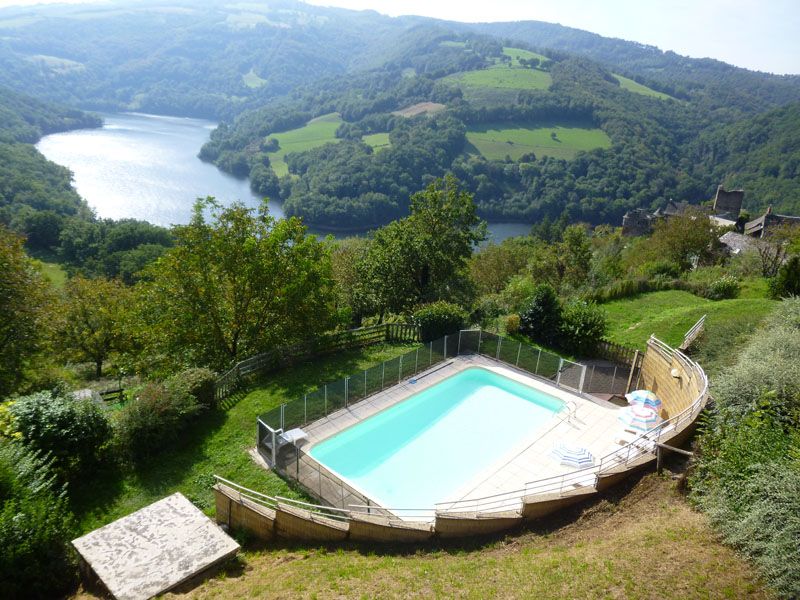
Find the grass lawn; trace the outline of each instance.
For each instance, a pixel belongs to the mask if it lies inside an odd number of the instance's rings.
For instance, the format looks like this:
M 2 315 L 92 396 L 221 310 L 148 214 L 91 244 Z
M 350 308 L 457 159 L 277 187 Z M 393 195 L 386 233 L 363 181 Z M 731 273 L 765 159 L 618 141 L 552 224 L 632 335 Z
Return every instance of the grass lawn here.
M 708 300 L 681 290 L 671 290 L 638 295 L 634 297 L 610 302 L 601 305 L 608 315 L 609 321 L 608 339 L 632 347 L 643 349 L 651 333 L 674 347 L 681 343 L 686 332 L 702 315 L 707 314 L 707 337 L 714 337 L 714 332 L 735 326 L 736 330 L 749 331 L 763 319 L 776 305 L 776 301 L 754 297 L 715 301 Z
M 603 497 L 549 519 L 545 525 L 493 539 L 438 546 L 434 544 L 408 548 L 345 545 L 328 547 L 308 544 L 277 544 L 258 549 L 248 548 L 226 570 L 187 592 L 190 598 L 552 598 L 677 598 L 770 598 L 750 566 L 728 548 L 719 543 L 705 516 L 691 509 L 669 479 L 652 474 L 617 487 Z
M 277 152 L 268 153 L 274 173 L 280 177 L 288 174 L 288 167 L 283 159 L 287 153 L 309 150 L 327 143 L 336 143 L 340 141 L 335 135 L 336 130 L 342 122 L 341 116 L 337 113 L 330 113 L 311 120 L 303 127 L 280 133 L 273 134 L 269 136 L 278 140 L 280 147 Z
M 652 89 L 633 80 L 616 74 L 612 74 L 614 78 L 618 80 L 622 88 L 635 93 L 662 99 L 671 99 L 672 97 L 664 93 Z
M 224 407 L 207 411 L 182 433 L 179 441 L 172 447 L 164 450 L 134 473 L 110 468 L 70 491 L 80 529 L 86 532 L 132 512 L 169 494 L 179 491 L 208 513 L 214 509 L 211 488 L 214 473 L 264 493 L 298 497 L 282 479 L 256 465 L 246 451 L 255 445 L 255 422 L 256 416 L 284 402 L 296 399 L 320 384 L 340 378 L 406 352 L 414 345 L 376 345 L 365 349 L 341 353 L 271 374 L 266 381 L 229 399 Z
M 610 147 L 611 141 L 607 134 L 599 128 L 581 127 L 565 124 L 549 124 L 545 126 L 519 123 L 488 123 L 468 128 L 467 139 L 474 149 L 488 159 L 503 160 L 507 154 L 515 161 L 525 154 L 532 152 L 538 157 L 549 156 L 565 159 L 573 159 L 577 152 Z M 555 140 L 550 136 L 553 132 L 557 133 Z
M 378 150 L 390 147 L 389 133 L 377 133 L 363 136 L 362 141 L 372 147 L 373 149 Z

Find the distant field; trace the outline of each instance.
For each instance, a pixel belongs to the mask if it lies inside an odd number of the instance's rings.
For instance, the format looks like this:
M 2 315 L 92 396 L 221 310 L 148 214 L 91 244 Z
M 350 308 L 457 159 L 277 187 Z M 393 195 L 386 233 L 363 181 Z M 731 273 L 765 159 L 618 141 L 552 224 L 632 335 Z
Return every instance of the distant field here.
M 707 320 L 708 328 L 721 328 L 746 319 L 754 325 L 769 313 L 776 305 L 776 301 L 763 298 L 746 298 L 716 301 L 711 301 L 684 291 L 673 290 L 639 295 L 634 297 L 602 304 L 601 308 L 605 310 L 609 319 L 608 338 L 617 343 L 642 349 L 650 335 L 654 334 L 667 343 L 673 345 L 680 344 L 686 331 L 704 314 L 708 315 Z
M 258 88 L 262 86 L 266 83 L 266 80 L 261 78 L 256 74 L 252 68 L 251 68 L 249 72 L 243 76 L 243 82 L 247 87 L 252 88 Z
M 440 46 L 445 47 L 452 47 L 463 48 L 466 46 L 466 42 L 451 41 L 442 41 L 441 43 L 440 41 Z
M 518 67 L 494 66 L 486 69 L 476 70 L 453 74 L 445 77 L 443 81 L 469 87 L 486 87 L 502 89 L 513 89 L 518 90 L 535 89 L 546 90 L 552 84 L 552 79 L 549 73 L 534 69 Z
M 432 102 L 421 102 L 393 112 L 392 114 L 407 117 L 412 117 L 421 114 L 431 114 L 442 111 L 447 107 L 443 104 Z
M 527 59 L 536 58 L 540 60 L 549 60 L 544 56 L 524 49 L 509 47 L 503 47 L 503 53 L 512 59 L 512 66 L 520 66 L 519 59 Z
M 338 143 L 339 139 L 335 137 L 335 133 L 342 121 L 341 116 L 337 113 L 331 113 L 311 120 L 303 127 L 267 136 L 278 140 L 280 147 L 277 152 L 268 153 L 274 172 L 280 177 L 288 174 L 288 167 L 284 160 L 285 155 L 292 152 L 298 152 L 308 150 L 329 143 Z
M 362 141 L 376 150 L 381 150 L 390 147 L 389 134 L 387 133 L 375 133 L 377 134 L 366 135 L 362 137 Z
M 545 126 L 532 124 L 490 123 L 468 128 L 467 139 L 477 152 L 491 160 L 503 160 L 507 155 L 515 160 L 532 151 L 537 157 L 544 156 L 566 159 L 571 159 L 580 151 L 610 147 L 611 141 L 607 134 L 600 129 L 566 125 L 549 124 Z M 550 136 L 553 132 L 557 133 L 555 140 Z
M 661 92 L 656 91 L 635 81 L 616 74 L 612 74 L 619 82 L 622 88 L 632 92 L 661 99 L 669 99 L 673 97 Z

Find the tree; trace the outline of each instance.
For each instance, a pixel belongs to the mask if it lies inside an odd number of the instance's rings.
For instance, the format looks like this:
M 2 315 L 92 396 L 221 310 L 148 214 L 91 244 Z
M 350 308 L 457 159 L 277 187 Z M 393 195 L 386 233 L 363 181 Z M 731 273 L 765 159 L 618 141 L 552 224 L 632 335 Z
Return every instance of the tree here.
M 800 226 L 787 223 L 778 226 L 769 231 L 767 236 L 756 241 L 756 248 L 761 260 L 763 277 L 774 277 L 786 259 L 787 255 L 791 253 L 800 242 Z
M 0 225 L 0 397 L 12 392 L 23 379 L 25 369 L 43 346 L 47 329 L 47 308 L 51 300 L 51 294 L 47 284 L 26 254 L 23 248 L 23 239 Z
M 719 233 L 702 210 L 694 209 L 688 211 L 682 215 L 663 219 L 656 223 L 655 230 L 648 246 L 650 253 L 654 259 L 666 259 L 677 264 L 685 271 L 696 265 L 711 264 L 715 256 L 715 252 L 720 246 Z
M 552 347 L 556 346 L 559 340 L 562 318 L 562 308 L 558 297 L 552 286 L 545 284 L 539 284 L 528 302 L 527 306 L 520 314 L 520 331 L 538 343 Z
M 175 228 L 176 245 L 165 253 L 148 271 L 152 281 L 144 284 L 143 340 L 152 350 L 181 362 L 221 369 L 246 356 L 306 338 L 329 328 L 333 322 L 333 304 L 330 245 L 306 234 L 306 229 L 296 217 L 278 221 L 268 215 L 265 202 L 257 212 L 238 203 L 222 209 L 212 197 L 197 201 L 191 223 Z M 210 211 L 211 221 L 206 220 L 205 211 Z
M 779 269 L 775 278 L 770 281 L 769 289 L 771 297 L 778 299 L 794 296 L 800 296 L 800 256 L 793 256 Z
M 118 281 L 101 278 L 91 279 L 76 276 L 69 280 L 65 286 L 63 311 L 58 330 L 59 335 L 58 340 L 63 349 L 80 360 L 89 360 L 95 364 L 95 377 L 101 377 L 103 363 L 113 351 L 125 350 L 126 338 L 123 325 L 124 317 L 132 302 L 131 290 Z
M 486 224 L 478 218 L 472 196 L 460 189 L 456 179 L 450 176 L 433 181 L 424 191 L 412 195 L 410 216 L 393 222 L 375 232 L 367 253 L 358 270 L 374 291 L 376 307 L 382 319 L 386 311 L 403 312 L 418 304 L 447 298 L 451 299 L 465 290 L 467 259 L 471 256 L 474 246 L 486 238 Z

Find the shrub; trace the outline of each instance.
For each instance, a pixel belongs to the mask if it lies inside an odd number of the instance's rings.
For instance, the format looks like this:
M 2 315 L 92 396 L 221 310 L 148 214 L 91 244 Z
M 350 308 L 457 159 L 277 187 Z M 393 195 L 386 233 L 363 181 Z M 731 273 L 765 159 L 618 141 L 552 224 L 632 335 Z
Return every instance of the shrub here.
M 772 298 L 779 299 L 794 296 L 800 296 L 800 256 L 793 256 L 780 268 L 776 276 L 770 280 L 769 285 L 770 294 Z
M 712 300 L 730 299 L 738 297 L 740 290 L 740 284 L 736 278 L 730 275 L 725 275 L 711 283 L 707 288 L 706 297 Z
M 467 314 L 460 306 L 446 302 L 441 301 L 425 305 L 416 310 L 412 317 L 412 323 L 420 327 L 422 341 L 427 342 L 456 332 L 465 327 L 467 322 Z
M 562 311 L 562 320 L 560 326 L 560 336 L 559 345 L 574 354 L 583 355 L 591 351 L 605 335 L 607 330 L 607 320 L 605 312 L 596 305 L 582 301 L 574 301 L 567 304 Z
M 55 468 L 63 475 L 67 477 L 79 472 L 96 463 L 106 448 L 113 432 L 103 410 L 90 399 L 77 400 L 62 387 L 51 392 L 40 392 L 16 399 L 9 408 L 14 420 L 14 427 L 21 435 L 22 442 L 31 448 L 49 454 L 53 459 Z
M 171 382 L 169 386 L 163 383 L 147 383 L 138 393 L 118 414 L 115 425 L 117 443 L 122 454 L 135 463 L 148 457 L 176 439 L 187 423 L 201 408 L 197 401 L 188 391 L 185 386 Z
M 537 283 L 527 275 L 518 275 L 511 278 L 501 294 L 502 299 L 509 309 L 515 311 L 519 311 L 524 308 L 529 299 L 533 296 L 537 287 Z
M 216 375 L 212 370 L 205 368 L 189 368 L 171 377 L 165 384 L 170 388 L 182 388 L 192 396 L 193 396 L 199 405 L 206 407 L 211 407 L 214 403 L 214 396 Z
M 473 323 L 479 323 L 483 325 L 499 317 L 508 311 L 507 306 L 499 294 L 487 294 L 479 298 L 474 308 L 470 317 Z
M 659 276 L 669 279 L 676 279 L 680 277 L 682 273 L 680 265 L 668 260 L 659 260 L 642 264 L 639 270 L 646 278 L 653 278 Z
M 561 322 L 561 306 L 555 291 L 550 285 L 540 284 L 534 290 L 525 308 L 520 314 L 520 331 L 535 341 L 551 347 L 557 344 L 559 338 Z
M 45 598 L 62 597 L 72 589 L 76 582 L 76 571 L 69 544 L 74 532 L 72 517 L 67 509 L 64 489 L 55 484 L 55 478 L 51 472 L 51 465 L 38 453 L 27 450 L 18 443 L 0 439 L 0 497 L 3 501 L 0 511 L 0 589 L 4 598 Z
M 518 333 L 520 328 L 520 319 L 519 315 L 515 314 L 511 314 L 506 317 L 505 330 L 507 334 L 512 335 Z

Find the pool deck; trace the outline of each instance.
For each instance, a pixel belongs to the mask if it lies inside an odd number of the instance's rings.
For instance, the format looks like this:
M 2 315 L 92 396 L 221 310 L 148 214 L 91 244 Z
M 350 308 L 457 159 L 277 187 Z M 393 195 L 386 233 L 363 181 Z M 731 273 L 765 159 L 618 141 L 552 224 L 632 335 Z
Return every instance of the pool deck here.
M 604 400 L 571 392 L 506 364 L 478 355 L 457 356 L 416 376 L 315 422 L 304 428 L 309 437 L 300 447 L 305 454 L 316 444 L 381 411 L 467 368 L 482 367 L 541 390 L 574 406 L 574 411 L 565 410 L 555 415 L 542 427 L 538 428 L 495 463 L 468 481 L 450 497 L 441 500 L 448 501 L 482 498 L 504 492 L 522 489 L 526 483 L 575 471 L 574 467 L 563 466 L 549 454 L 557 443 L 562 442 L 587 448 L 598 459 L 621 446 L 615 439 L 622 429 L 617 418 L 621 407 Z

